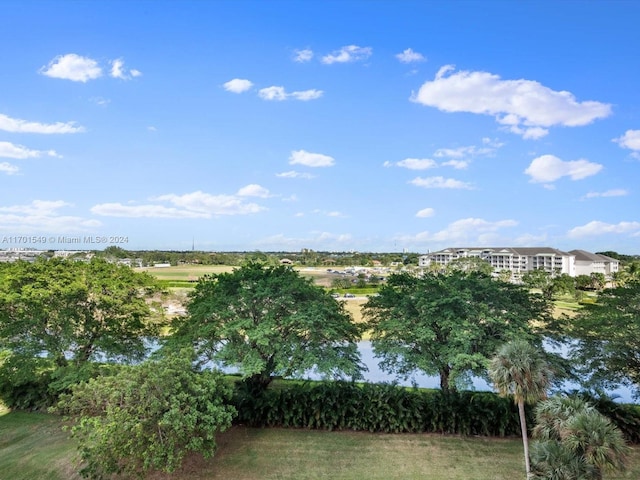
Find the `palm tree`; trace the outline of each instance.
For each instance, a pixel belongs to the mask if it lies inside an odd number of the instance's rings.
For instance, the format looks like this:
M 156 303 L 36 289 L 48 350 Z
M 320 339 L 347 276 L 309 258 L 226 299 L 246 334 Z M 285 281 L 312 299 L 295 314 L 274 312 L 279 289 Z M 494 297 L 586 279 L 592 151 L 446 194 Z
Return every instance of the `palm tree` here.
M 539 440 L 532 446 L 532 461 L 535 480 L 563 480 L 577 478 L 583 479 L 602 480 L 605 468 L 624 470 L 628 450 L 622 433 L 610 420 L 601 414 L 591 405 L 578 397 L 555 397 L 538 405 L 536 412 L 537 424 L 532 434 Z
M 525 467 L 527 478 L 531 475 L 525 408 L 525 403 L 533 403 L 546 398 L 546 392 L 551 382 L 552 370 L 542 351 L 524 340 L 515 340 L 502 346 L 490 362 L 489 373 L 495 387 L 502 396 L 512 395 L 518 406 L 525 459 Z

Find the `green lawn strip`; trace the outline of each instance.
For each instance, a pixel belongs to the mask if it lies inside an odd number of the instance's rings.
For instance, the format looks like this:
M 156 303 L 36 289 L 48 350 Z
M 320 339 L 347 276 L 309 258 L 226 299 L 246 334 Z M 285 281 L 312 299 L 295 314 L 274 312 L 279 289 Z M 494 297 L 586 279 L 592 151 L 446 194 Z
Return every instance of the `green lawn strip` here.
M 523 476 L 522 446 L 519 439 L 478 438 L 427 434 L 376 434 L 346 431 L 333 432 L 296 429 L 255 429 L 237 426 L 217 436 L 218 449 L 213 459 L 205 460 L 198 456 L 189 456 L 180 470 L 171 476 L 157 473 L 148 476 L 153 480 L 188 480 L 211 479 L 259 480 L 354 479 L 381 480 L 385 479 L 476 480 L 509 480 Z M 75 445 L 60 428 L 62 423 L 59 417 L 43 414 L 0 411 L 0 480 L 75 480 L 80 478 L 74 471 Z M 630 469 L 623 475 L 606 474 L 608 480 L 640 479 L 640 447 L 634 447 L 630 459 Z
M 75 443 L 68 438 L 68 433 L 61 430 L 62 422 L 58 416 L 37 413 L 9 412 L 3 409 L 0 413 L 0 480 L 35 480 L 39 479 L 56 480 L 69 480 L 82 478 L 76 472 L 75 460 L 76 456 Z
M 286 429 L 253 429 L 236 427 L 218 436 L 218 450 L 213 460 L 189 459 L 177 477 L 154 475 L 153 479 L 162 480 L 170 478 L 191 479 L 280 480 L 310 480 L 321 479 L 344 480 L 427 479 L 434 480 L 509 480 L 523 477 L 524 471 L 521 440 L 514 439 L 475 438 L 426 434 L 375 434 L 355 432 L 333 432 Z M 635 448 L 632 455 L 633 467 L 622 476 L 607 474 L 606 479 L 640 479 L 640 449 Z

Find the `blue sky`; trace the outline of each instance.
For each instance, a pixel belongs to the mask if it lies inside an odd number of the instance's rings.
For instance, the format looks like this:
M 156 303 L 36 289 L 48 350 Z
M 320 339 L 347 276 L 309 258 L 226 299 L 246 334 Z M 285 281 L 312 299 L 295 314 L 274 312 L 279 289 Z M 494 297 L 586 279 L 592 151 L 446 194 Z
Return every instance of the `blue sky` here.
M 4 0 L 0 8 L 0 247 L 70 248 L 58 242 L 63 237 L 98 239 L 116 237 L 116 245 L 132 249 L 186 249 L 264 251 L 431 251 L 451 246 L 537 246 L 639 254 L 640 100 L 638 55 L 640 2 L 374 1 L 52 1 Z

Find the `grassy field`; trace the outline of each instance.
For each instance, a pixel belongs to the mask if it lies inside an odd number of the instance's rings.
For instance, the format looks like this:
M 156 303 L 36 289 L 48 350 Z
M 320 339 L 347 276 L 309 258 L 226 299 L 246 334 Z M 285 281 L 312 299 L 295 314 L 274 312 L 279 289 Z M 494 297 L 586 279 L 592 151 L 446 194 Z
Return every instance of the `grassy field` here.
M 316 479 L 357 480 L 410 479 L 451 480 L 509 480 L 523 477 L 522 445 L 519 439 L 474 438 L 425 434 L 376 434 L 357 432 L 334 432 L 288 429 L 253 429 L 242 427 L 234 427 L 228 431 L 218 435 L 218 450 L 213 459 L 205 460 L 198 456 L 189 456 L 180 471 L 170 475 L 156 473 L 147 477 L 153 480 L 190 480 L 213 479 L 256 480 L 295 480 Z M 60 428 L 61 424 L 59 417 L 42 414 L 0 411 L 0 480 L 76 480 L 80 478 L 75 472 L 75 445 Z M 630 469 L 622 475 L 606 475 L 609 480 L 640 479 L 640 448 L 635 447 L 632 452 Z

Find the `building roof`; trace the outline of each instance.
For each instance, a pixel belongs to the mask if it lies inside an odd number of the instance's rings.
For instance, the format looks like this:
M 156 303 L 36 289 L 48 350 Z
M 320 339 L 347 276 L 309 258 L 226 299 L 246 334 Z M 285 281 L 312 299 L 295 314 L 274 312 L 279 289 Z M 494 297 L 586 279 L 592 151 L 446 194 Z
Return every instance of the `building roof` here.
M 612 258 L 601 254 L 593 253 L 586 251 L 577 249 L 568 252 L 575 256 L 575 261 L 594 262 L 616 263 L 619 261 Z

